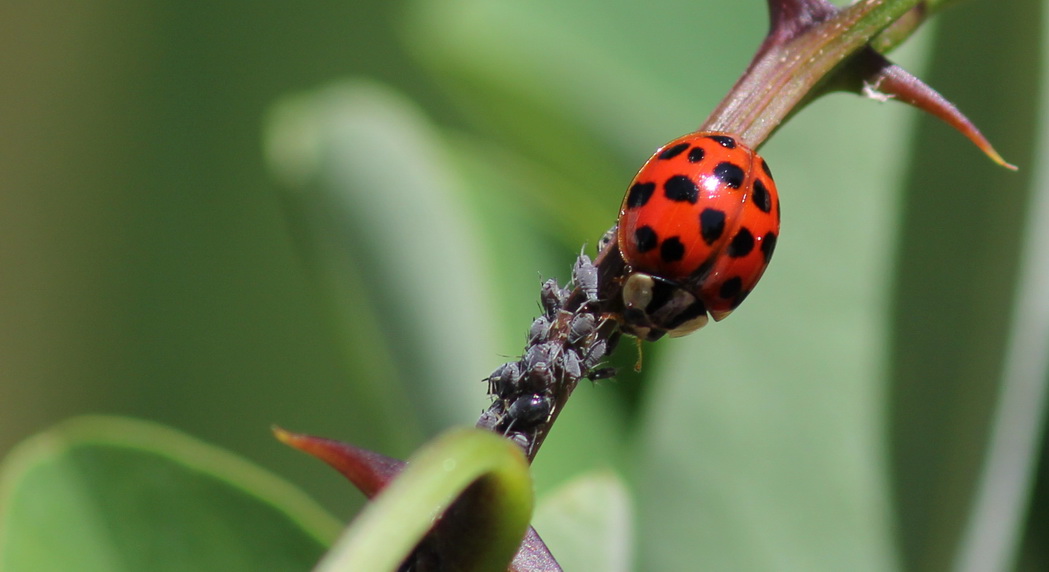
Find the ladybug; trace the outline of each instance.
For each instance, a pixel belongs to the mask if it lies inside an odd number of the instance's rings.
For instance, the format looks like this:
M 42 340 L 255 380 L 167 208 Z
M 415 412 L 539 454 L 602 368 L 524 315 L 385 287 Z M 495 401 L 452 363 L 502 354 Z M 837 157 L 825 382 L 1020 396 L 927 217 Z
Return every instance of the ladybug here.
M 775 183 L 767 163 L 734 135 L 722 132 L 695 132 L 666 143 L 645 163 L 630 184 L 620 210 L 616 235 L 619 251 L 629 270 L 623 283 L 622 329 L 626 333 L 651 342 L 667 334 L 673 337 L 686 335 L 707 324 L 708 315 L 718 321 L 728 316 L 753 290 L 773 255 L 780 227 L 780 205 Z

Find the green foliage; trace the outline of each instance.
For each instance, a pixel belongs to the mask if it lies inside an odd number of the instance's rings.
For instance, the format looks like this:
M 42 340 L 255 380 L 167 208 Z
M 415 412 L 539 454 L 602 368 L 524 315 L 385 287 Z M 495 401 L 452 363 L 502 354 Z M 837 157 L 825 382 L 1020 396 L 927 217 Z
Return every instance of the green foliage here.
M 12 572 L 42 570 L 124 571 L 227 570 L 304 570 L 317 561 L 338 530 L 338 523 L 294 487 L 231 455 L 154 424 L 102 418 L 81 418 L 63 424 L 22 444 L 5 462 L 0 473 L 0 569 Z
M 604 572 L 626 572 L 632 569 L 634 551 L 633 532 L 634 515 L 630 491 L 626 483 L 615 473 L 605 469 L 583 474 L 568 481 L 545 496 L 537 508 L 533 521 L 535 527 L 543 532 L 544 540 L 565 570 L 600 570 Z
M 0 103 L 16 113 L 12 207 L 0 210 L 6 297 L 0 352 L 0 449 L 69 414 L 96 411 L 128 413 L 177 426 L 250 457 L 296 482 L 341 515 L 350 515 L 357 495 L 327 469 L 271 441 L 269 423 L 346 440 L 403 458 L 444 426 L 472 424 L 484 403 L 484 375 L 522 348 L 543 276 L 564 279 L 581 244 L 593 245 L 614 220 L 625 183 L 653 148 L 698 126 L 741 72 L 766 29 L 760 2 L 638 2 L 431 0 L 394 3 L 375 0 L 334 8 L 275 8 L 250 14 L 160 1 L 122 15 L 99 11 L 80 19 L 88 41 L 30 10 L 10 17 L 53 45 L 85 44 L 66 61 L 34 43 L 32 79 L 13 86 L 20 96 Z M 909 108 L 842 95 L 827 96 L 795 116 L 763 147 L 784 201 L 782 238 L 763 282 L 734 315 L 689 337 L 646 346 L 643 374 L 635 377 L 631 343 L 618 349 L 619 379 L 579 388 L 533 466 L 541 503 L 535 527 L 567 564 L 607 559 L 601 569 L 828 570 L 1046 569 L 1046 503 L 1026 505 L 1039 442 L 1045 367 L 1028 370 L 1026 408 L 996 409 L 1009 359 L 1042 355 L 1014 345 L 1043 331 L 1014 329 L 1049 293 L 1036 277 L 1047 255 L 1028 231 L 1040 227 L 1037 194 L 1046 190 L 1043 2 L 973 0 L 940 12 L 892 57 L 959 105 L 1021 172 L 1012 174 L 987 160 L 960 136 Z M 292 511 L 237 476 L 109 436 L 85 446 L 66 426 L 6 461 L 4 499 L 44 499 L 46 511 L 70 510 L 51 533 L 55 545 L 112 559 L 112 538 L 97 538 L 101 513 L 84 500 L 113 499 L 121 508 L 103 516 L 137 534 L 157 530 L 116 492 L 199 486 L 171 507 L 180 531 L 229 524 L 218 553 L 203 547 L 183 569 L 237 569 L 228 562 L 257 562 L 283 543 L 257 548 L 252 527 L 276 526 L 303 568 L 318 559 L 328 525 L 300 526 Z M 996 430 L 1011 419 L 1025 429 L 1018 454 L 993 468 L 1014 476 L 1019 510 L 1005 510 L 1004 551 L 985 551 L 980 497 L 989 493 L 988 460 L 1000 458 Z M 29 554 L 18 539 L 38 529 L 16 505 L 4 500 L 0 563 L 40 557 L 19 569 L 43 570 L 65 551 Z M 225 514 L 231 507 L 265 514 L 249 520 Z M 608 476 L 563 484 L 596 468 Z M 1049 476 L 1036 480 L 1036 498 L 1045 498 Z M 89 467 L 121 472 L 91 480 Z

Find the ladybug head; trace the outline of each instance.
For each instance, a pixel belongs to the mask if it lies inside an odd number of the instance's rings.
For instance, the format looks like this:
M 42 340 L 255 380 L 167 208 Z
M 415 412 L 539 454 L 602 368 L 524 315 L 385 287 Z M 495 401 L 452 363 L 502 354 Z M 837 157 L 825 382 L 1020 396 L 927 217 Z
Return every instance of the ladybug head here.
M 708 318 L 706 307 L 696 296 L 676 283 L 656 276 L 640 272 L 633 272 L 625 280 L 622 291 L 624 307 L 621 318 L 621 330 L 625 333 L 647 341 L 655 341 L 666 335 L 677 337 L 686 335 L 706 325 Z

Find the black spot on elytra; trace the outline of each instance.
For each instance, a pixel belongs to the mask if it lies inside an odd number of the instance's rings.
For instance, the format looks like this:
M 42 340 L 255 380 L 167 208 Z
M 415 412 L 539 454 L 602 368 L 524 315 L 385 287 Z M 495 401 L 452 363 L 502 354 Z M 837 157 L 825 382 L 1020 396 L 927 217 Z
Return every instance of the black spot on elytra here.
M 679 261 L 684 257 L 685 251 L 685 247 L 677 236 L 665 239 L 660 246 L 660 254 L 662 261 L 669 263 Z
M 725 148 L 730 149 L 734 149 L 737 145 L 735 140 L 732 137 L 720 135 L 712 135 L 708 137 L 715 141 Z
M 723 282 L 718 293 L 721 298 L 726 299 L 732 299 L 738 296 L 742 289 L 742 279 L 738 276 L 736 276 Z
M 762 212 L 768 213 L 771 211 L 772 203 L 771 195 L 761 179 L 755 179 L 752 195 L 751 195 L 754 202 Z
M 692 148 L 689 152 L 687 157 L 689 162 L 693 163 L 697 163 L 702 161 L 705 156 L 704 150 L 700 147 L 697 146 Z
M 714 167 L 713 172 L 714 176 L 720 181 L 731 188 L 738 189 L 742 185 L 744 178 L 744 170 L 739 166 L 730 162 L 722 162 Z
M 643 206 L 648 202 L 655 190 L 655 183 L 650 182 L 648 183 L 634 183 L 629 190 L 626 203 L 628 208 L 637 208 Z
M 639 252 L 644 253 L 654 249 L 658 244 L 658 237 L 656 233 L 651 227 L 646 225 L 647 226 L 642 226 L 635 230 L 634 237 L 636 246 Z
M 769 167 L 767 163 L 763 158 L 761 162 L 762 169 L 764 172 L 769 178 L 774 180 L 774 178 Z
M 674 175 L 668 179 L 664 184 L 664 189 L 666 198 L 672 201 L 681 202 L 687 202 L 694 205 L 697 202 L 699 194 L 699 190 L 694 181 L 689 177 L 682 175 Z
M 748 297 L 752 290 L 742 290 L 731 303 L 731 307 L 733 310 L 739 306 Z
M 760 248 L 764 256 L 765 263 L 768 264 L 773 254 L 777 240 L 777 235 L 772 232 L 767 232 L 762 239 Z
M 724 211 L 712 208 L 706 208 L 699 214 L 700 230 L 703 238 L 707 245 L 711 245 L 722 236 L 724 229 L 726 216 Z
M 680 143 L 664 149 L 658 154 L 658 159 L 665 160 L 675 157 L 687 149 L 691 145 L 688 143 Z
M 727 252 L 731 258 L 739 258 L 747 255 L 753 250 L 754 244 L 754 238 L 751 232 L 746 228 L 742 226 L 729 245 Z

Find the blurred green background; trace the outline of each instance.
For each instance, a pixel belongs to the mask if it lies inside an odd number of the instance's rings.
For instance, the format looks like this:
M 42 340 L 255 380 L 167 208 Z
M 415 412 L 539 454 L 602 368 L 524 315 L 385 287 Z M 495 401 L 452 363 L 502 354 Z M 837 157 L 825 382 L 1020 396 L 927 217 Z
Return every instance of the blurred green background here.
M 112 413 L 159 421 L 238 453 L 293 481 L 341 517 L 350 517 L 362 501 L 335 472 L 271 439 L 269 425 L 341 439 L 402 458 L 444 427 L 474 423 L 485 403 L 483 377 L 522 348 L 543 278 L 566 279 L 575 255 L 612 225 L 626 182 L 655 147 L 698 126 L 746 65 L 767 27 L 764 2 L 538 0 L 353 0 L 349 2 L 130 2 L 0 3 L 0 455 L 28 436 L 76 413 Z M 950 129 L 906 107 L 837 94 L 813 103 L 761 150 L 775 173 L 784 205 L 782 239 L 762 284 L 733 317 L 687 338 L 646 346 L 644 374 L 630 372 L 636 353 L 625 343 L 614 360 L 624 372 L 615 381 L 580 387 L 534 465 L 540 495 L 589 470 L 611 468 L 629 490 L 633 541 L 626 557 L 637 570 L 968 570 L 1049 568 L 1049 467 L 1042 438 L 1048 290 L 1044 227 L 1049 127 L 1045 81 L 1044 1 L 960 2 L 928 25 L 892 58 L 931 83 L 970 116 L 1019 172 L 999 169 Z M 1025 389 L 1014 408 L 998 409 L 1004 378 Z M 1017 492 L 997 500 L 994 474 Z

